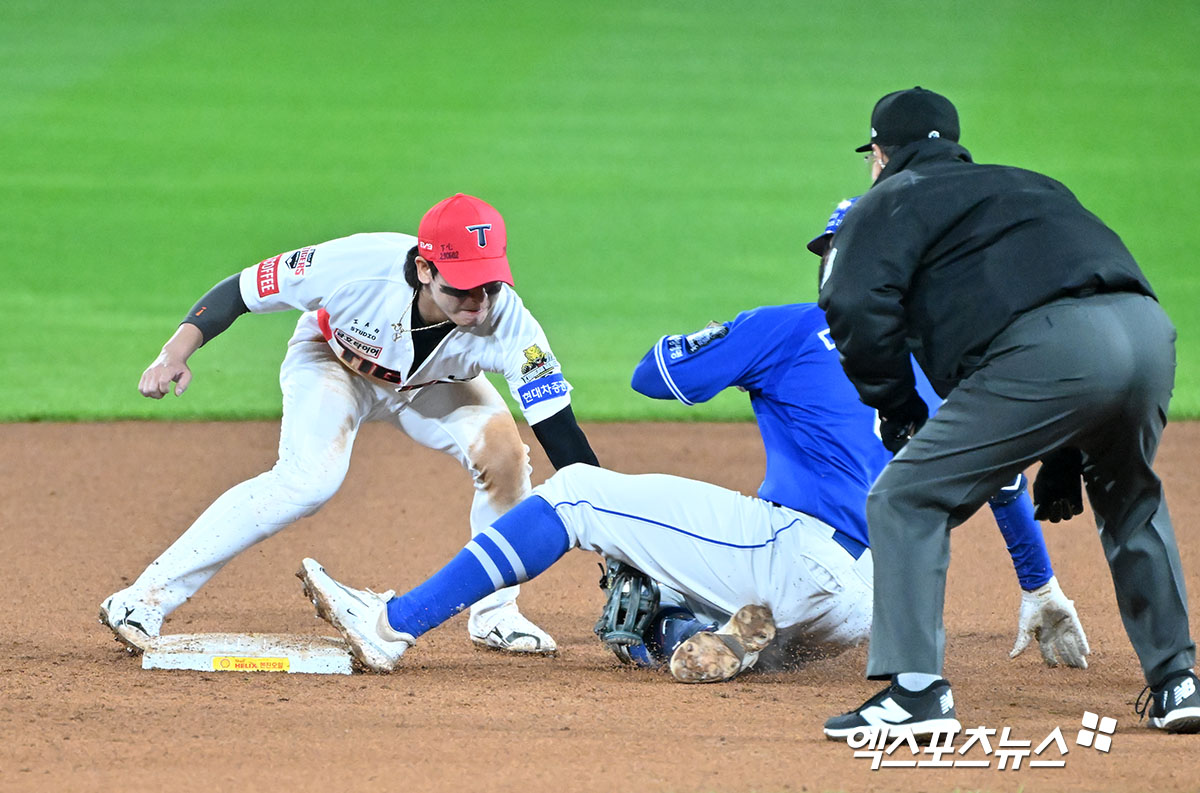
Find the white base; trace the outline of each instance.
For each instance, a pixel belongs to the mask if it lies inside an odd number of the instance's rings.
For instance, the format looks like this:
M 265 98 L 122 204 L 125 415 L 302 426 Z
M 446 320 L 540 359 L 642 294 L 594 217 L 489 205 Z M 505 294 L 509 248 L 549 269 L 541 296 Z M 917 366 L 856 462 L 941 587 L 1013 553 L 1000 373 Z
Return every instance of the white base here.
M 329 674 L 351 674 L 351 657 L 342 638 L 272 634 L 210 633 L 206 634 L 177 634 L 165 635 L 152 639 L 142 654 L 142 668 L 204 671 L 209 672 L 275 672 Z

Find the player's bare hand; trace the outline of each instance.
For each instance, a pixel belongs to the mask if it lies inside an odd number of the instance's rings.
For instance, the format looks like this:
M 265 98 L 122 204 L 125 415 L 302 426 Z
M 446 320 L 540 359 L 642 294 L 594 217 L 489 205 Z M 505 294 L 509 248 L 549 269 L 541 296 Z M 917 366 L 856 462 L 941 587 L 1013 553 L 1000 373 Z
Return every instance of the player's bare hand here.
M 192 373 L 186 364 L 180 361 L 171 360 L 164 351 L 145 371 L 141 377 L 138 388 L 142 395 L 154 399 L 160 399 L 169 393 L 173 388 L 176 396 L 182 395 L 187 388 L 192 377 Z
M 1087 669 L 1086 656 L 1091 653 L 1087 638 L 1072 601 L 1068 599 L 1053 576 L 1049 582 L 1040 588 L 1031 592 L 1023 592 L 1019 619 L 1018 634 L 1009 658 L 1016 658 L 1036 637 L 1044 662 L 1051 668 L 1063 663 L 1071 667 Z
M 144 396 L 159 400 L 173 390 L 176 396 L 181 396 L 187 389 L 193 376 L 187 364 L 187 360 L 203 343 L 202 335 L 196 326 L 184 322 L 164 346 L 159 355 L 142 374 L 138 387 L 140 393 Z

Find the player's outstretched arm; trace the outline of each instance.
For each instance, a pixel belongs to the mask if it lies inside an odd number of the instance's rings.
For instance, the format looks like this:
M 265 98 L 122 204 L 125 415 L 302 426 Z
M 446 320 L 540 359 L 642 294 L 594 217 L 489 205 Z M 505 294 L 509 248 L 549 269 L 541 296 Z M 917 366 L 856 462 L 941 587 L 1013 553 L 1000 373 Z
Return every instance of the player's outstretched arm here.
M 173 385 L 176 396 L 182 395 L 189 385 L 192 375 L 187 363 L 188 359 L 203 343 L 203 336 L 199 328 L 189 323 L 183 323 L 176 331 L 163 347 L 159 355 L 142 374 L 138 387 L 141 395 L 155 399 L 160 399 L 172 390 Z
M 1019 474 L 1010 485 L 1004 487 L 988 501 L 1012 559 L 1022 590 L 1017 637 L 1009 657 L 1016 658 L 1036 638 L 1045 664 L 1054 667 L 1060 663 L 1077 668 L 1087 668 L 1086 657 L 1090 651 L 1085 633 L 1073 604 L 1062 591 L 1056 579 L 1041 528 L 1033 514 L 1033 506 L 1027 494 L 1027 479 Z
M 599 466 L 598 460 L 583 431 L 579 426 L 572 409 L 569 404 L 552 416 L 530 426 L 554 468 L 558 470 L 575 463 L 583 463 L 594 466 Z
M 675 399 L 688 406 L 707 401 L 727 387 L 754 384 L 764 368 L 764 361 L 771 351 L 771 346 L 763 341 L 761 319 L 775 309 L 755 309 L 742 313 L 730 323 L 710 322 L 703 328 L 691 334 L 664 336 L 645 354 L 635 367 L 631 380 L 632 389 L 653 399 Z
M 159 355 L 144 372 L 139 383 L 139 391 L 144 396 L 158 400 L 172 390 L 173 382 L 176 396 L 182 395 L 189 385 L 192 375 L 186 363 L 191 355 L 205 343 L 228 328 L 236 318 L 249 310 L 239 290 L 239 274 L 235 274 L 218 283 L 197 301 L 176 331 L 163 347 Z

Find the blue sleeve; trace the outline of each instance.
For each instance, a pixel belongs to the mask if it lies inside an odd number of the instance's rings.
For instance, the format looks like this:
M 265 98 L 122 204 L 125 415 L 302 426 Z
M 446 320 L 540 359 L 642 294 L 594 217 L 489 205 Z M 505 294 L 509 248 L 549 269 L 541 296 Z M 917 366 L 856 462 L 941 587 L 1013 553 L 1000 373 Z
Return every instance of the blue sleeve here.
M 996 521 L 1004 538 L 1021 586 L 1023 590 L 1032 591 L 1046 584 L 1054 574 L 1040 525 L 1033 517 L 1033 506 L 1027 492 L 1027 481 L 1022 473 L 1011 485 L 1001 489 L 989 502 Z
M 692 334 L 663 336 L 635 367 L 631 382 L 633 389 L 649 397 L 659 399 L 676 399 L 687 405 L 707 401 L 727 387 L 738 386 L 750 390 L 758 387 L 765 368 L 760 364 L 771 345 L 765 344 L 758 312 L 752 311 L 740 315 L 731 322 L 714 323 Z
M 644 355 L 635 367 L 632 377 L 631 385 L 634 390 L 648 397 L 656 399 L 674 399 L 675 395 L 671 391 L 665 380 L 660 374 L 657 362 L 657 352 L 667 337 L 664 337 Z

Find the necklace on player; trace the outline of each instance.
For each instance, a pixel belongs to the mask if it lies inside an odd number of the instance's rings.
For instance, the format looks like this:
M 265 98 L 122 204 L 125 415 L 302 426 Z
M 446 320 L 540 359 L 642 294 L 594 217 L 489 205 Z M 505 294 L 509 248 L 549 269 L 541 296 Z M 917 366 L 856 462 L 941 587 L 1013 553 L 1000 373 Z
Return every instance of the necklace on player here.
M 452 320 L 448 318 L 446 320 L 436 323 L 419 327 L 407 328 L 403 327 L 403 320 L 390 324 L 394 331 L 393 342 L 398 341 L 406 333 L 412 334 L 418 332 L 431 330 L 443 327 L 452 324 Z M 413 317 L 419 315 L 419 311 L 417 307 L 418 290 L 414 290 L 414 294 L 409 308 L 410 324 Z

